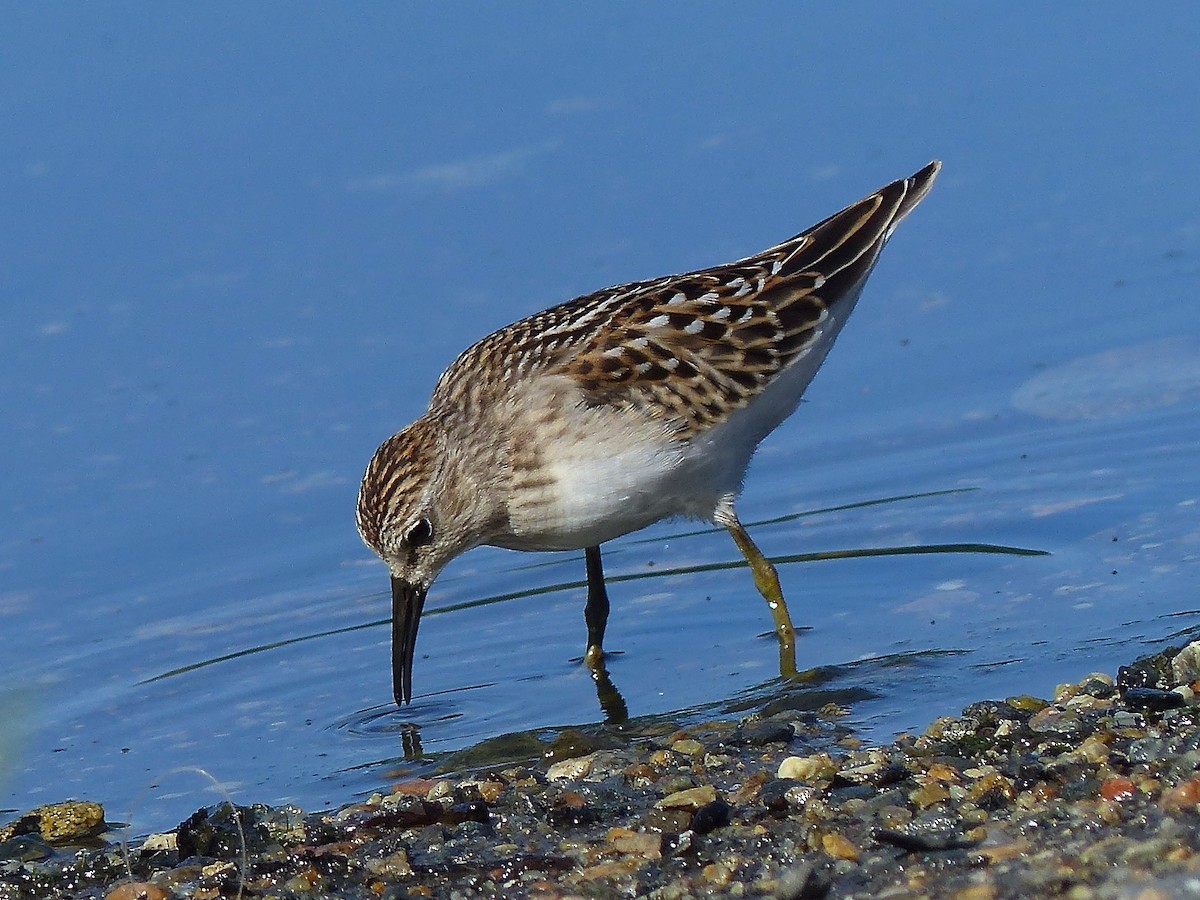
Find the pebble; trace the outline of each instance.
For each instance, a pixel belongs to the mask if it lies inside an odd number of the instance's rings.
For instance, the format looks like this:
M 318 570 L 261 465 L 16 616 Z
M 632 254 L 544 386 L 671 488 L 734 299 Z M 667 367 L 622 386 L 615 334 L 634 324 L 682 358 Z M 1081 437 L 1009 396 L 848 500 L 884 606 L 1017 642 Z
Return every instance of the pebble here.
M 104 895 L 106 900 L 166 900 L 171 896 L 167 891 L 156 885 L 145 882 L 129 882 L 117 886 Z
M 1183 648 L 1171 658 L 1170 663 L 1174 680 L 1177 685 L 1189 685 L 1200 679 L 1200 641 L 1194 641 Z
M 552 781 L 569 780 L 577 780 L 587 775 L 591 770 L 594 759 L 593 755 L 574 758 L 570 758 L 551 764 L 547 771 L 547 778 Z
M 103 807 L 98 802 L 69 800 L 39 806 L 25 813 L 15 821 L 0 827 L 0 842 L 15 836 L 25 834 L 37 834 L 44 841 L 50 844 L 70 844 L 98 834 L 105 826 Z
M 777 777 L 781 779 L 790 779 L 802 781 L 813 781 L 832 778 L 838 768 L 828 753 L 821 753 L 810 756 L 790 756 L 784 759 L 778 766 Z
M 707 804 L 714 802 L 716 798 L 716 788 L 710 785 L 700 786 L 674 792 L 658 801 L 655 805 L 660 808 L 682 808 L 694 811 Z
M 859 859 L 859 849 L 844 835 L 837 833 L 824 834 L 821 841 L 822 848 L 829 856 L 839 859 L 855 861 Z

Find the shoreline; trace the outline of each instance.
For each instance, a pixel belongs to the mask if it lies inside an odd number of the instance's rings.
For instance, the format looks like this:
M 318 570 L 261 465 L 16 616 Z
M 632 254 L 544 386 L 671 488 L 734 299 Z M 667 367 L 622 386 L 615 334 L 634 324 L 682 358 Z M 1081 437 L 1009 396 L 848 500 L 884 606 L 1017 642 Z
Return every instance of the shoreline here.
M 1159 652 L 1122 668 L 1115 677 L 1099 673 L 1054 689 L 1051 699 L 1020 697 L 971 703 L 959 716 L 938 718 L 921 733 L 870 746 L 839 722 L 840 710 L 832 704 L 815 711 L 781 710 L 675 728 L 653 727 L 624 740 L 581 734 L 560 737 L 544 760 L 399 782 L 392 791 L 328 812 L 223 804 L 199 810 L 171 832 L 151 836 L 129 855 L 135 881 L 130 884 L 119 843 L 106 840 L 100 804 L 73 801 L 32 810 L 0 828 L 0 900 L 49 896 L 109 900 L 236 897 L 418 897 L 955 897 L 964 900 L 1027 896 L 1158 898 L 1200 889 L 1200 674 L 1200 643 Z

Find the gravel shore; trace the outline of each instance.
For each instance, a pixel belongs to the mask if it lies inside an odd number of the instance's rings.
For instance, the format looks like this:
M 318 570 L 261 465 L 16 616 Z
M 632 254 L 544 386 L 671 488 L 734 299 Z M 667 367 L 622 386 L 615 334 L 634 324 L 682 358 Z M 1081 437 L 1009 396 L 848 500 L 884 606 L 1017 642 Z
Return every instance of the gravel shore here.
M 1054 689 L 1052 700 L 1023 697 L 981 702 L 883 746 L 867 746 L 842 724 L 835 705 L 808 712 L 788 710 L 676 729 L 658 724 L 617 739 L 609 732 L 563 736 L 536 762 L 397 784 L 393 792 L 326 813 L 308 814 L 297 808 L 218 806 L 200 810 L 171 832 L 152 836 L 131 854 L 132 883 L 118 844 L 107 840 L 101 805 L 73 801 L 32 810 L 0 829 L 0 900 L 52 897 L 162 900 L 175 897 L 370 898 L 577 897 L 986 898 L 1167 898 L 1200 894 L 1200 644 L 1168 650 L 1122 668 L 1115 678 L 1100 673 Z

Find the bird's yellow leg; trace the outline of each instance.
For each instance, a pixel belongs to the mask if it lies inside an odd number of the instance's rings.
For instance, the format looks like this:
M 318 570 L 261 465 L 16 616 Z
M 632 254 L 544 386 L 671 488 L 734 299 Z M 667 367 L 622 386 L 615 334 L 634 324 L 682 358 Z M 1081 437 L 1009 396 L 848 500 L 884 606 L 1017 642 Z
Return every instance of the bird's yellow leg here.
M 766 601 L 772 615 L 779 644 L 780 674 L 784 677 L 797 677 L 795 655 L 795 632 L 774 565 L 761 553 L 741 524 L 730 511 L 721 523 L 728 529 L 734 541 L 749 564 L 757 588 Z

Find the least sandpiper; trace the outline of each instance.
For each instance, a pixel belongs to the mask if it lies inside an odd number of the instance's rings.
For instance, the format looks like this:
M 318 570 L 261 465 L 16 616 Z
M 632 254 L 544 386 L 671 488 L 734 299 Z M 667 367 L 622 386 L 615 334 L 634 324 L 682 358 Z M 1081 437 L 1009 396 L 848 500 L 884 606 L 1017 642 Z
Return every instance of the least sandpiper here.
M 588 584 L 586 662 L 596 671 L 603 668 L 602 645 L 609 609 L 600 555 L 601 543 L 670 517 L 696 517 L 728 528 L 772 612 L 780 648 L 781 671 L 795 673 L 794 632 L 775 568 L 754 544 L 734 513 L 745 471 L 758 444 L 794 410 L 852 309 L 885 244 L 898 224 L 927 194 L 941 165 L 936 160 L 907 179 L 897 180 L 800 234 L 762 252 L 726 265 L 607 288 L 530 316 L 487 336 L 460 355 L 437 381 L 426 414 L 380 445 L 366 469 L 357 505 L 357 529 L 390 570 L 393 604 L 393 690 L 397 703 L 411 701 L 415 639 L 427 591 L 446 563 L 479 544 L 526 550 L 584 550 Z

